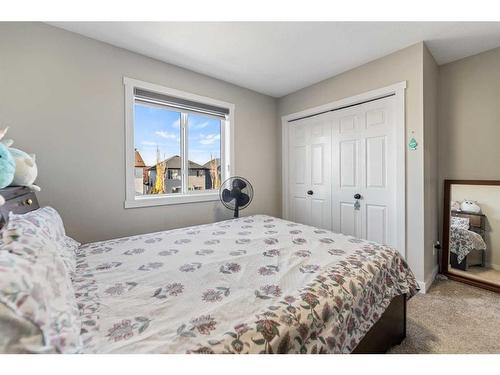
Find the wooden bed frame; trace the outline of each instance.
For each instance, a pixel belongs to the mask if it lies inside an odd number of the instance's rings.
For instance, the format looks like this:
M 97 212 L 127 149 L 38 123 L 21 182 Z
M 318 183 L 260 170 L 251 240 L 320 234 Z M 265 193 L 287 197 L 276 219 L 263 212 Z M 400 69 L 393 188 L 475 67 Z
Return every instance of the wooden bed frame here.
M 380 318 L 373 326 L 353 351 L 352 354 L 379 354 L 386 353 L 392 347 L 401 343 L 406 338 L 406 293 L 394 298 Z

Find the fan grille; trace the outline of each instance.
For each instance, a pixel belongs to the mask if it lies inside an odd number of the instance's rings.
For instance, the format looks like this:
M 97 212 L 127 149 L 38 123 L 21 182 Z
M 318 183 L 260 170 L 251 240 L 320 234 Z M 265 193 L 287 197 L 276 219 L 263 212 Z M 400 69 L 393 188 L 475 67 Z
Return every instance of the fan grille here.
M 233 176 L 224 181 L 219 190 L 219 194 L 220 200 L 226 208 L 231 209 L 235 209 L 236 205 L 236 196 L 240 196 L 240 203 L 237 207 L 241 210 L 249 206 L 253 198 L 253 188 L 250 182 L 246 179 L 238 176 Z M 242 199 L 239 193 L 241 193 L 248 197 Z

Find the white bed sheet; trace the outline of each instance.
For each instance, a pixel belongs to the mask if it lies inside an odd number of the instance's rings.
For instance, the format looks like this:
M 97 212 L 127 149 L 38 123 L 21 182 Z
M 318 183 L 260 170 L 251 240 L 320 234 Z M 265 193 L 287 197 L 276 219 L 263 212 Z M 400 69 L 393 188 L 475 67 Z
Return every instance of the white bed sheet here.
M 86 353 L 226 353 L 315 352 L 350 353 L 377 320 L 394 297 L 403 293 L 410 297 L 417 291 L 415 278 L 398 252 L 389 247 L 263 215 L 258 215 L 217 223 L 88 244 L 79 249 L 75 286 L 83 323 L 82 334 Z

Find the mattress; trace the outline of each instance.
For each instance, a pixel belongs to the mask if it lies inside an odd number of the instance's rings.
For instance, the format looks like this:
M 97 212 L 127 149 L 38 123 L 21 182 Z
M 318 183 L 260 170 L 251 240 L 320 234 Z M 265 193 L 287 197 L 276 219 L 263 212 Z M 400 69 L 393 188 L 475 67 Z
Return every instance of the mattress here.
M 80 247 L 74 284 L 82 319 L 82 337 L 86 353 L 350 353 L 379 318 L 394 297 L 405 293 L 409 299 L 417 291 L 415 277 L 397 251 L 387 246 L 264 215 L 257 215 L 217 223 L 86 244 Z

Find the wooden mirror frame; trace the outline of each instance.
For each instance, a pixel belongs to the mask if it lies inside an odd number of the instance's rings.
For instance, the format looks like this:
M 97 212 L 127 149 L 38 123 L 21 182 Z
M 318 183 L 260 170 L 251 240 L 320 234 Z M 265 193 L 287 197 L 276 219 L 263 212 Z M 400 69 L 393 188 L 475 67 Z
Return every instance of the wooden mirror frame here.
M 441 257 L 440 272 L 450 279 L 499 293 L 500 293 L 500 285 L 487 281 L 481 281 L 477 279 L 458 275 L 449 272 L 449 249 L 450 213 L 451 185 L 485 185 L 500 186 L 500 180 L 452 180 L 446 179 L 444 182 L 444 188 L 443 221 L 443 231 L 442 252 Z

